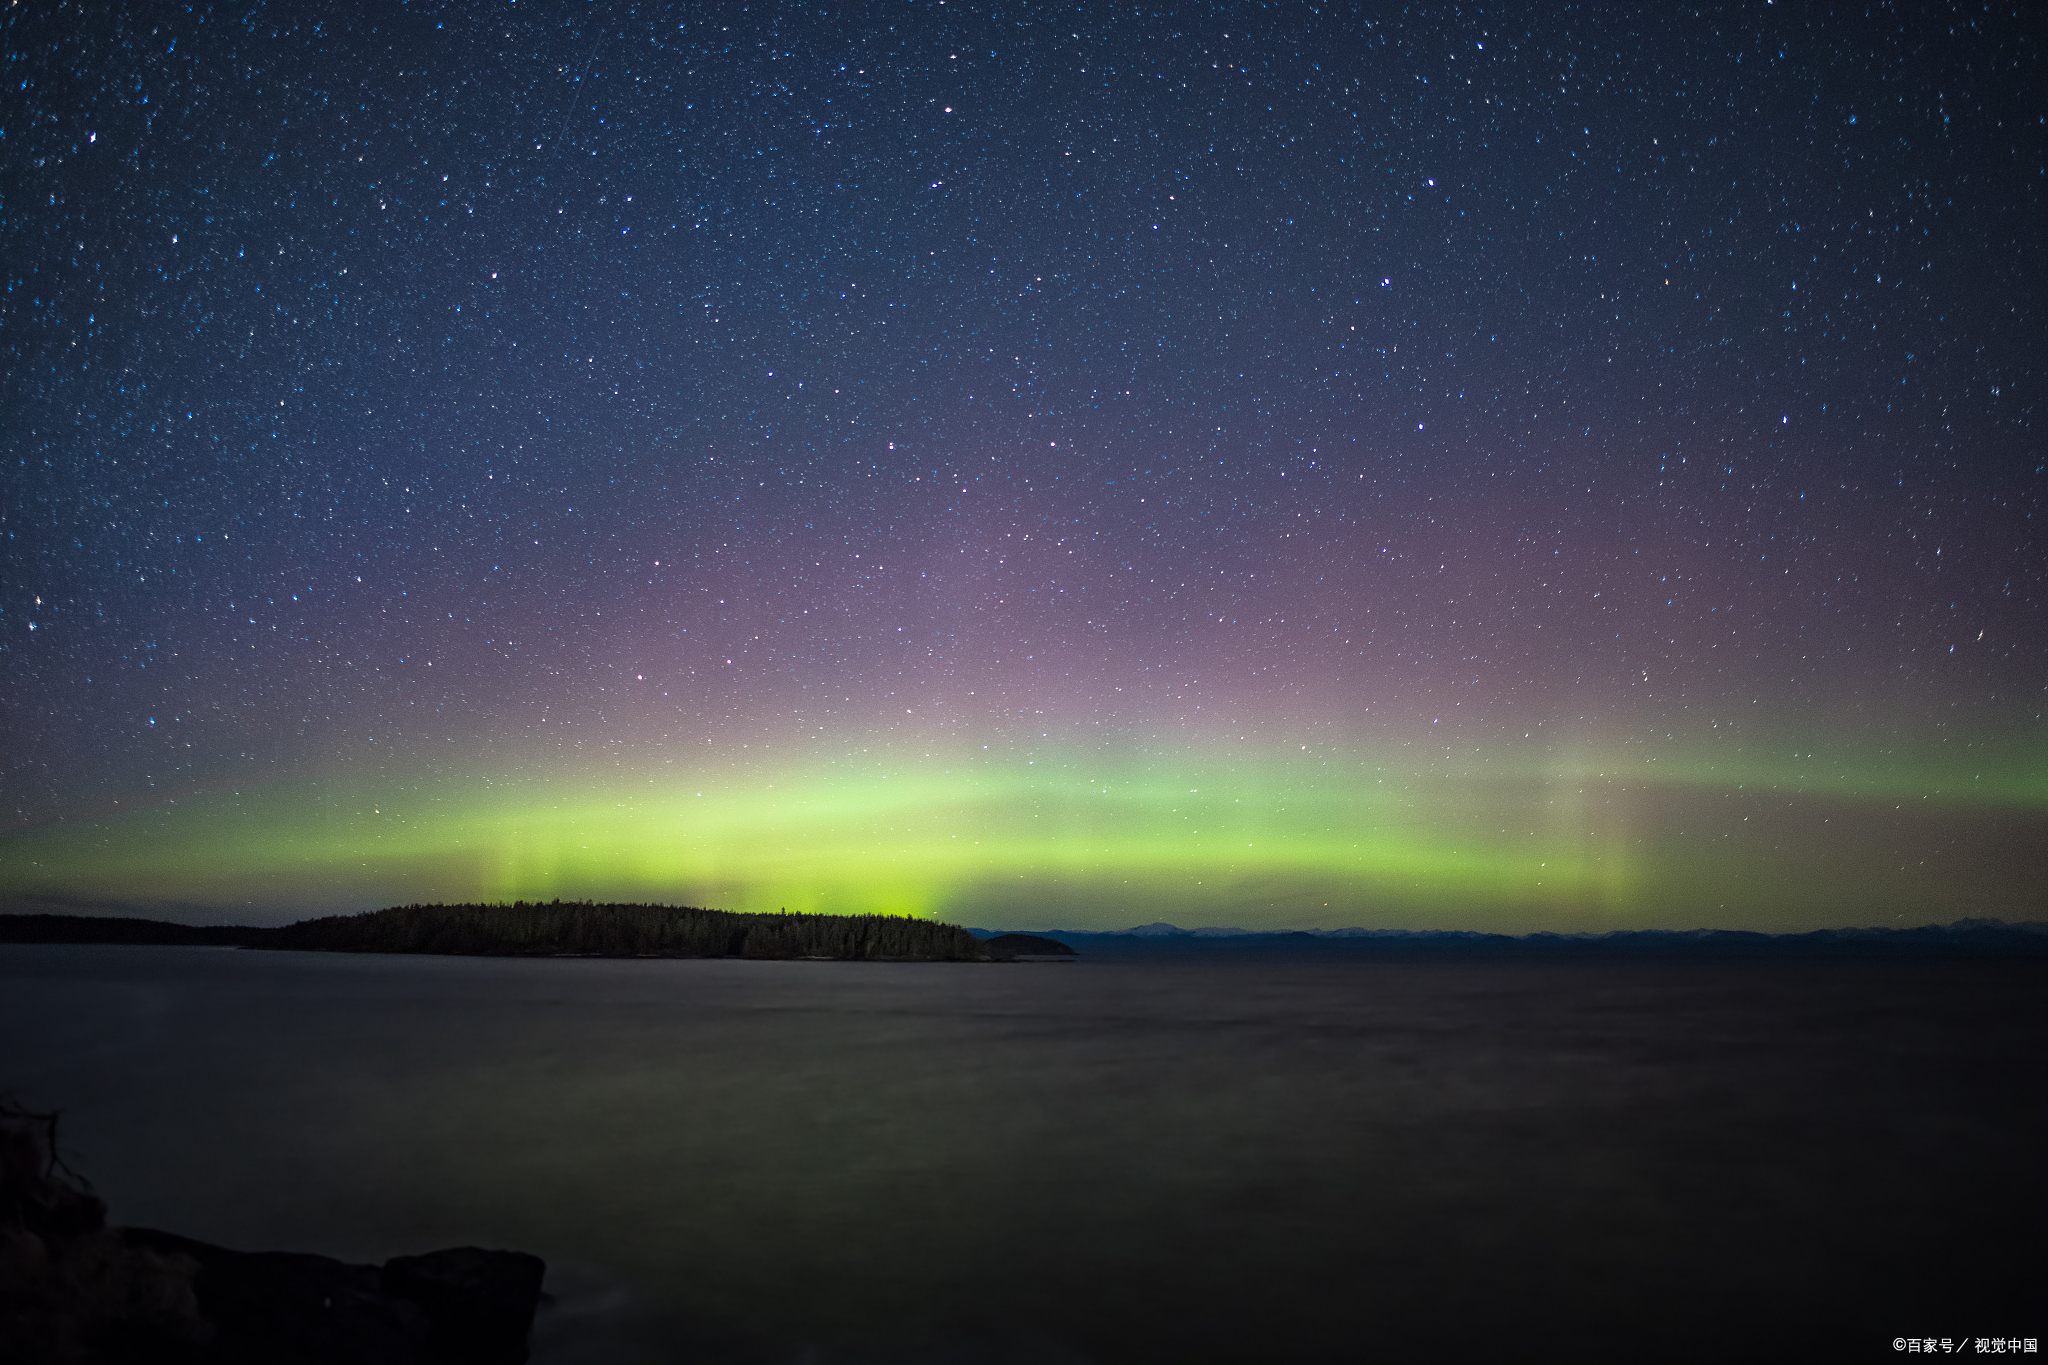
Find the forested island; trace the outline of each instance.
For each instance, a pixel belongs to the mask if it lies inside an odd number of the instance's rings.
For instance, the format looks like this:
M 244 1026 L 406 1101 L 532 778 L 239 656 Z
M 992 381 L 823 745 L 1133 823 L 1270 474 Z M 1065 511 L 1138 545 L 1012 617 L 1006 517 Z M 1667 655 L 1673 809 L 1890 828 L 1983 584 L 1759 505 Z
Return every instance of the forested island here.
M 1020 956 L 1073 951 L 1048 940 L 1021 937 L 1014 944 L 985 943 L 960 926 L 899 916 L 737 912 L 663 905 L 517 901 L 510 904 L 415 904 L 356 914 L 315 918 L 280 927 L 179 925 L 158 921 L 50 914 L 0 915 L 0 942 L 218 945 L 290 950 L 453 955 L 792 959 L 961 962 L 1011 961 Z
M 281 927 L 264 946 L 298 950 L 516 956 L 709 957 L 891 961 L 989 961 L 994 955 L 960 926 L 898 916 L 785 913 L 764 914 L 654 905 L 516 901 L 510 905 L 417 904 L 354 915 L 312 919 Z

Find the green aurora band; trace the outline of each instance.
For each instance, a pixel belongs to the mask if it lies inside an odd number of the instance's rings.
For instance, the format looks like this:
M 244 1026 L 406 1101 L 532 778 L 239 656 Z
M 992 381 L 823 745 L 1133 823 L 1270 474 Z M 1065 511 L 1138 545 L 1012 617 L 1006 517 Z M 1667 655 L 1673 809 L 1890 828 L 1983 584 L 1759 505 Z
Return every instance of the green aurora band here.
M 7 908 L 121 907 L 144 912 L 215 907 L 256 923 L 407 901 L 549 899 L 649 900 L 737 909 L 899 913 L 999 927 L 1107 929 L 1163 918 L 1188 926 L 1480 928 L 1508 932 L 1698 926 L 1790 929 L 1986 913 L 2024 919 L 2040 911 L 2048 769 L 2030 754 L 2004 751 L 1995 769 L 1891 756 L 1851 768 L 1787 750 L 1756 759 L 1706 745 L 1619 754 L 1531 746 L 1422 765 L 1409 753 L 1266 745 L 1261 751 L 1198 756 L 1033 750 L 1029 759 L 887 748 L 779 768 L 730 763 L 576 776 L 520 764 L 509 779 L 281 780 L 18 831 L 0 841 L 0 894 Z

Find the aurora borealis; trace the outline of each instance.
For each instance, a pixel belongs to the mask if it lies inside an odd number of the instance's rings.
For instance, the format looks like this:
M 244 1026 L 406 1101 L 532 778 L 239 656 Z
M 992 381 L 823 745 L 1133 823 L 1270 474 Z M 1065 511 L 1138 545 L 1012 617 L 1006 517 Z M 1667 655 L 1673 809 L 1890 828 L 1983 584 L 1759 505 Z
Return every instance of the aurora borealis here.
M 855 7 L 157 6 L 10 13 L 0 114 L 3 810 L 0 905 L 268 922 L 409 901 L 574 898 L 928 915 L 1001 928 L 1130 926 L 1794 929 L 2041 914 L 2048 825 L 2040 384 L 2048 133 L 2035 110 L 2040 44 L 2020 7 L 1820 16 L 1781 4 L 1638 16 L 1573 9 L 1072 9 L 952 2 Z

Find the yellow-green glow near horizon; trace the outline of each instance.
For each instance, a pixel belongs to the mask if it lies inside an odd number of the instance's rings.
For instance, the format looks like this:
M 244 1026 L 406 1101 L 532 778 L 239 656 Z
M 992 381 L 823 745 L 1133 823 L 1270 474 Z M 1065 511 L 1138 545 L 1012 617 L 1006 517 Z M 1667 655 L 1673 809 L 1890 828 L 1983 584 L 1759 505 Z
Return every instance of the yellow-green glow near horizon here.
M 1909 907 L 2012 913 L 2029 894 L 2008 868 L 1963 867 L 1955 829 L 2037 819 L 2043 802 L 2028 764 L 1991 775 L 1868 767 L 1859 777 L 1810 760 L 1804 785 L 1774 763 L 1716 762 L 1706 753 L 1646 755 L 1504 750 L 1496 760 L 1422 770 L 1404 756 L 1334 756 L 1298 751 L 1181 759 L 1040 751 L 1034 759 L 887 752 L 777 771 L 729 766 L 569 780 L 424 783 L 356 788 L 285 782 L 14 835 L 3 852 L 14 897 L 141 906 L 215 905 L 266 921 L 409 900 L 616 899 L 769 909 L 910 914 L 1007 927 L 1115 928 L 1154 919 L 1263 928 L 1367 926 L 1579 929 L 1885 921 Z

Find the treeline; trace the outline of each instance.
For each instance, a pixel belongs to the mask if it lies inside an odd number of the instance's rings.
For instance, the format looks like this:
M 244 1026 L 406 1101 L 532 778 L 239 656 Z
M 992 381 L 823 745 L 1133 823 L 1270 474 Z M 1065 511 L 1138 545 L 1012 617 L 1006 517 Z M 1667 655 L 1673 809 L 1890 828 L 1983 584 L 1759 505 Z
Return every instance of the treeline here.
M 231 925 L 197 926 L 127 917 L 84 916 L 48 913 L 0 913 L 0 942 L 17 943 L 212 946 L 253 946 L 267 941 L 275 929 Z
M 961 926 L 885 915 L 759 914 L 655 905 L 517 901 L 509 905 L 417 904 L 352 915 L 305 920 L 276 930 L 259 946 L 300 950 L 472 955 L 537 956 L 569 955 L 683 957 L 804 958 L 868 960 L 985 961 L 995 956 Z

